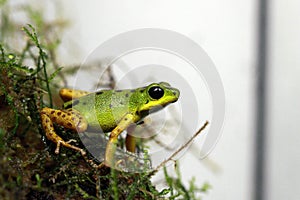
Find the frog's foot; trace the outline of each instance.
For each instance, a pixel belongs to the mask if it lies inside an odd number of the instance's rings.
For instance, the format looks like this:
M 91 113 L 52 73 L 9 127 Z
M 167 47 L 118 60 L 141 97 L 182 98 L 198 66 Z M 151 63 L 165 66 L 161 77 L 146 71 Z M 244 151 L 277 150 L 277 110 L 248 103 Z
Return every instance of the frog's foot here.
M 58 140 L 57 143 L 55 151 L 56 154 L 59 154 L 60 146 L 62 145 L 69 148 L 73 149 L 80 152 L 83 155 L 81 156 L 85 156 L 86 154 L 86 152 L 82 149 L 73 145 L 69 144 L 72 142 L 76 142 L 76 140 L 72 139 L 68 141 L 67 142 L 63 140 Z
M 54 122 L 65 127 L 73 130 L 77 130 L 78 132 L 82 132 L 86 130 L 87 126 L 86 120 L 75 110 L 70 109 L 65 111 L 57 110 L 49 108 L 43 108 L 42 112 L 41 113 L 42 124 L 47 138 L 55 143 L 56 143 L 56 148 L 55 153 L 58 154 L 59 152 L 60 146 L 64 146 L 75 150 L 78 151 L 84 156 L 86 155 L 86 152 L 82 149 L 73 145 L 69 143 L 76 141 L 74 140 L 64 141 L 55 131 L 53 126 L 53 122 Z
M 124 171 L 128 170 L 128 167 L 132 165 L 133 167 L 135 163 L 135 160 L 134 159 L 130 159 L 130 157 L 128 160 L 124 158 L 125 159 L 120 159 L 114 162 L 108 162 L 104 161 L 98 165 L 97 166 L 96 168 L 99 169 L 108 168 L 112 168 L 119 171 Z
M 84 150 L 78 147 L 74 146 L 69 143 L 73 142 L 76 142 L 76 140 L 70 140 L 66 142 L 67 141 L 62 140 L 58 140 L 56 144 L 56 146 L 55 153 L 58 154 L 59 154 L 60 147 L 61 145 L 66 147 L 69 148 L 73 149 L 77 151 L 81 152 L 82 155 L 85 155 L 86 154 Z
M 126 171 L 135 169 L 138 170 L 141 166 L 142 168 L 142 163 L 141 161 L 140 163 L 138 159 L 133 157 L 134 156 L 129 156 L 123 159 L 118 160 L 114 165 L 115 169 L 120 170 Z

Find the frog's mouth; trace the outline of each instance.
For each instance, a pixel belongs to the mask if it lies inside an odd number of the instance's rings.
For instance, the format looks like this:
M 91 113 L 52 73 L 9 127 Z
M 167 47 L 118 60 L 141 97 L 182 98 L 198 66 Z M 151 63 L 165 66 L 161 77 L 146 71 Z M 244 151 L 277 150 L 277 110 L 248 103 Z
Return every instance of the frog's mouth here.
M 152 113 L 154 113 L 163 109 L 166 105 L 165 106 L 163 105 L 157 105 L 159 106 L 154 106 L 147 110 L 140 111 L 140 114 L 144 117 Z
M 179 98 L 174 98 L 172 99 L 168 99 L 170 100 L 163 102 L 165 103 L 160 103 L 159 105 L 155 105 L 147 108 L 148 109 L 142 110 L 141 109 L 140 114 L 142 117 L 143 118 L 148 115 L 152 113 L 154 113 L 161 110 L 168 105 L 177 101 L 178 99 Z
M 178 101 L 178 98 L 173 98 L 175 99 L 171 99 L 165 102 L 166 103 L 161 103 L 160 105 L 156 105 L 152 107 L 148 110 L 150 110 L 150 113 L 159 111 L 160 110 L 166 107 L 166 106 L 175 102 Z
M 170 102 L 170 103 L 174 103 L 178 101 L 178 98 L 175 99 L 171 101 Z M 163 106 L 169 105 L 167 104 Z

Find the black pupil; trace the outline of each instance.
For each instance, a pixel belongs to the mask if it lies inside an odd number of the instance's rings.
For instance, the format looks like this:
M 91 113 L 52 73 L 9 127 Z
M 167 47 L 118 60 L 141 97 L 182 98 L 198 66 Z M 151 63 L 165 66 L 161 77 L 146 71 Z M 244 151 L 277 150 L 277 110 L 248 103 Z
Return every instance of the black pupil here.
M 164 93 L 163 89 L 157 86 L 152 87 L 150 88 L 148 94 L 149 92 L 150 97 L 154 99 L 160 99 L 164 94 Z

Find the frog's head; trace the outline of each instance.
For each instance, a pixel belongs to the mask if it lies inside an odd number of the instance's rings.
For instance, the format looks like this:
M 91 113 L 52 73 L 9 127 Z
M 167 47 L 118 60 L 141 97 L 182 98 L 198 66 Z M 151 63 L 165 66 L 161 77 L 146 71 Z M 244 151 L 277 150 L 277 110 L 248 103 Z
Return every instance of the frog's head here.
M 139 112 L 144 112 L 148 113 L 150 111 L 152 112 L 160 110 L 166 106 L 177 101 L 181 92 L 178 89 L 171 87 L 169 83 L 163 82 L 159 82 L 161 83 L 153 83 L 149 85 L 145 88 L 143 90 L 143 102 L 140 106 L 139 108 Z

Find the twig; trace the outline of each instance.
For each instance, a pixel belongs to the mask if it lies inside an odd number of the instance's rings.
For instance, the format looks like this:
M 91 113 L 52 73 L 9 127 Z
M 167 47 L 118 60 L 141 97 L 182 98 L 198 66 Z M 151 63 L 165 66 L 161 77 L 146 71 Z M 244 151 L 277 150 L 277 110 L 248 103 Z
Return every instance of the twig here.
M 168 162 L 172 160 L 173 160 L 174 157 L 185 148 L 202 132 L 206 127 L 209 123 L 207 120 L 202 127 L 192 136 L 189 140 L 176 151 L 167 159 L 160 163 L 161 164 L 157 166 L 156 169 L 153 170 L 150 174 L 151 177 L 154 174 L 162 167 Z

